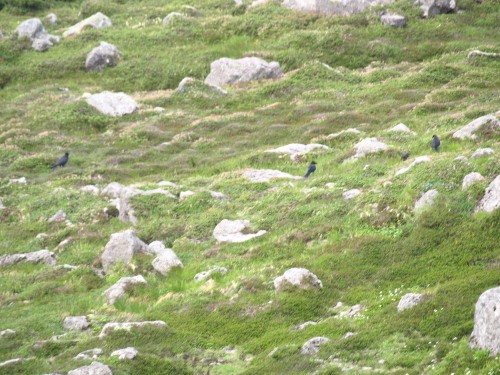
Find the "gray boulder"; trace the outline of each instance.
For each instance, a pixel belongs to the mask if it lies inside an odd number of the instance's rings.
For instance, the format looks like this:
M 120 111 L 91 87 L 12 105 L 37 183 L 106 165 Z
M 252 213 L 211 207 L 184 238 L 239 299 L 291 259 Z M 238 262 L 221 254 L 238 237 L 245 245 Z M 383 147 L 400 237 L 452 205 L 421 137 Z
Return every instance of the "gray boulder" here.
M 103 364 L 99 362 L 92 362 L 91 365 L 81 367 L 74 370 L 69 371 L 67 375 L 112 375 L 112 371 L 111 370 L 108 366 Z
M 469 60 L 473 60 L 479 58 L 491 58 L 496 59 L 500 58 L 500 53 L 485 52 L 483 51 L 477 50 L 473 50 L 468 53 L 467 58 Z
M 124 296 L 127 291 L 131 290 L 134 286 L 148 284 L 142 275 L 138 275 L 131 277 L 123 277 L 116 283 L 105 291 L 104 290 L 103 294 L 107 299 L 108 304 L 114 304 L 116 300 Z
M 244 178 L 245 176 L 249 181 L 258 183 L 261 182 L 268 182 L 273 179 L 288 179 L 301 180 L 303 176 L 296 176 L 283 172 L 277 170 L 259 169 L 247 169 L 243 171 Z
M 44 19 L 47 23 L 53 25 L 57 23 L 58 21 L 58 16 L 53 13 L 49 13 Z
M 33 263 L 44 263 L 51 266 L 56 266 L 56 258 L 54 253 L 45 249 L 34 252 L 8 255 L 0 256 L 0 266 L 8 266 L 22 262 Z
M 162 24 L 165 25 L 167 25 L 171 23 L 174 19 L 178 18 L 183 19 L 187 18 L 187 16 L 188 15 L 177 12 L 171 12 L 162 20 Z
M 257 57 L 245 57 L 247 58 L 236 59 L 222 58 L 211 63 L 211 69 L 209 74 L 206 78 L 204 82 L 210 85 L 221 86 L 255 80 L 277 78 L 281 77 L 283 75 L 278 62 L 273 62 L 269 63 Z
M 0 331 L 0 337 L 11 336 L 15 335 L 16 333 L 17 332 L 11 329 L 5 329 L 7 330 Z
M 459 130 L 453 133 L 452 137 L 459 139 L 475 139 L 478 137 L 475 133 L 481 130 L 481 129 L 491 127 L 492 129 L 497 131 L 500 130 L 500 122 L 495 115 L 485 115 L 474 120 Z
M 380 19 L 383 24 L 389 26 L 397 28 L 404 27 L 407 25 L 407 20 L 404 16 L 396 14 L 383 14 Z M 409 129 L 408 132 L 410 132 Z
M 412 293 L 408 293 L 401 298 L 398 304 L 397 309 L 398 312 L 411 308 L 425 300 L 426 296 L 425 294 Z
M 494 154 L 495 153 L 493 149 L 489 148 L 480 148 L 482 149 L 477 149 L 471 156 L 472 159 L 478 158 Z
M 63 327 L 68 330 L 81 331 L 83 331 L 89 328 L 90 324 L 86 316 L 69 316 L 64 319 L 63 323 Z
M 292 288 L 307 289 L 322 289 L 322 283 L 315 274 L 304 268 L 291 268 L 286 271 L 282 276 L 277 277 L 274 281 L 274 286 L 277 291 L 280 291 L 292 287 Z
M 97 186 L 93 185 L 86 185 L 82 187 L 81 186 L 80 191 L 90 194 L 95 195 L 99 195 L 99 189 Z
M 172 249 L 166 248 L 162 242 L 158 241 L 154 241 L 149 247 L 154 249 L 154 252 L 157 256 L 152 263 L 153 268 L 158 272 L 163 275 L 167 275 L 172 269 L 177 268 L 182 268 L 183 264 Z
M 321 346 L 329 342 L 331 340 L 325 337 L 315 337 L 311 339 L 304 343 L 301 349 L 301 354 L 310 355 L 316 354 L 320 349 Z
M 455 0 L 414 0 L 415 3 L 420 6 L 422 13 L 424 17 L 431 17 L 440 14 L 454 12 L 456 9 L 456 4 Z
M 33 18 L 27 20 L 23 22 L 16 28 L 15 33 L 19 38 L 28 38 L 32 43 L 32 48 L 37 51 L 42 52 L 53 46 L 55 44 L 59 43 L 60 37 L 54 35 L 48 34 L 41 21 L 37 18 Z
M 108 66 L 115 66 L 120 58 L 121 58 L 121 54 L 117 47 L 113 45 L 106 42 L 102 41 L 99 46 L 94 48 L 87 56 L 86 59 L 85 66 L 88 71 L 98 71 L 103 69 Z
M 87 103 L 102 113 L 114 117 L 118 117 L 135 112 L 139 108 L 136 102 L 129 96 L 122 92 L 116 93 L 105 91 L 100 93 L 88 96 L 86 99 Z
M 256 233 L 242 233 L 250 226 L 250 222 L 247 220 L 230 220 L 224 219 L 214 228 L 213 233 L 214 237 L 220 242 L 228 242 L 235 243 L 244 242 L 256 237 L 262 236 L 264 234 L 268 232 L 264 230 L 261 230 Z
M 4 38 L 2 37 L 4 36 L 2 31 L 0 29 L 0 39 Z
M 133 359 L 137 356 L 138 352 L 134 347 L 126 347 L 128 348 L 120 349 L 116 350 L 111 353 L 111 356 L 117 356 L 119 360 L 129 359 Z
M 481 174 L 476 172 L 472 172 L 464 177 L 462 184 L 462 190 L 465 191 L 472 185 L 477 182 L 484 180 L 484 178 Z
M 416 133 L 412 131 L 411 131 L 409 127 L 402 123 L 400 123 L 389 129 L 387 130 L 393 132 L 407 133 L 415 135 Z
M 339 0 L 284 0 L 282 4 L 285 7 L 293 10 L 312 13 L 317 13 L 327 15 L 341 15 L 348 16 L 362 12 L 371 7 L 381 5 L 393 3 L 393 0 L 349 0 L 351 1 Z
M 122 330 L 129 331 L 133 328 L 138 328 L 147 326 L 160 327 L 166 327 L 166 322 L 158 320 L 156 321 L 130 322 L 126 322 L 122 323 L 114 322 L 105 324 L 99 335 L 99 338 L 102 338 L 106 336 L 111 332 L 117 330 Z
M 488 212 L 492 212 L 499 208 L 500 208 L 500 175 L 497 175 L 496 177 L 487 188 L 484 196 L 477 206 L 475 210 L 477 212 L 481 211 Z
M 82 360 L 97 359 L 104 353 L 103 349 L 99 348 L 95 348 L 93 349 L 87 350 L 80 353 L 75 356 L 74 359 L 78 360 Z
M 80 34 L 85 28 L 89 27 L 98 29 L 102 28 L 111 27 L 112 23 L 110 19 L 102 13 L 99 12 L 83 20 L 67 29 L 63 34 L 64 38 Z
M 294 143 L 279 147 L 275 149 L 266 150 L 266 152 L 273 153 L 284 154 L 288 154 L 292 160 L 297 160 L 301 156 L 315 150 L 330 150 L 330 148 L 324 145 L 315 143 L 311 144 L 298 144 Z
M 474 348 L 487 349 L 492 355 L 496 355 L 500 354 L 500 287 L 496 287 L 483 292 L 475 305 L 474 326 L 470 341 L 470 346 Z
M 148 253 L 148 246 L 136 236 L 134 230 L 125 230 L 127 231 L 112 234 L 110 240 L 106 245 L 103 253 L 101 256 L 101 260 L 104 271 L 106 272 L 115 264 L 121 262 L 128 265 L 135 253 Z
M 420 197 L 415 204 L 414 209 L 416 212 L 424 209 L 432 205 L 439 194 L 438 190 L 433 189 L 426 192 Z
M 66 219 L 66 215 L 64 211 L 62 210 L 60 210 L 57 212 L 51 217 L 48 220 L 49 223 L 60 223 L 65 221 Z

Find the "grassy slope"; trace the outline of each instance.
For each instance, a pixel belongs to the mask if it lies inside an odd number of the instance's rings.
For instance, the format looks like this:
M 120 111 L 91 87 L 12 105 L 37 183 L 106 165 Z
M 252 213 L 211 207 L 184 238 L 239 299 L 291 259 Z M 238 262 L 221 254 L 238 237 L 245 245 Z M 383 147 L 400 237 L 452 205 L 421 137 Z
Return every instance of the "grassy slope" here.
M 449 134 L 478 116 L 498 111 L 499 60 L 466 61 L 467 51 L 476 48 L 497 52 L 499 5 L 495 2 L 458 1 L 461 13 L 419 20 L 418 9 L 401 1 L 392 7 L 410 16 L 409 27 L 399 30 L 382 27 L 373 13 L 343 19 L 291 13 L 274 3 L 243 12 L 228 1 L 192 1 L 205 16 L 175 21 L 170 27 L 158 24 L 162 17 L 185 4 L 180 1 L 105 2 L 102 10 L 113 19 L 113 28 L 87 31 L 42 54 L 23 49 L 23 44 L 8 37 L 0 41 L 0 143 L 0 196 L 7 209 L 1 212 L 0 253 L 7 254 L 55 248 L 66 237 L 74 240 L 58 253 L 58 262 L 82 265 L 75 271 L 20 264 L 0 270 L 1 329 L 14 328 L 19 334 L 12 339 L 0 339 L 0 361 L 21 356 L 33 359 L 8 368 L 9 374 L 64 372 L 86 363 L 72 359 L 78 352 L 96 347 L 104 347 L 107 356 L 114 349 L 134 345 L 142 354 L 131 363 L 104 356 L 114 374 L 205 373 L 209 366 L 202 358 L 226 358 L 224 363 L 211 369 L 212 374 L 259 373 L 360 373 L 365 365 L 386 373 L 500 373 L 500 363 L 483 351 L 471 351 L 467 345 L 472 328 L 474 303 L 484 290 L 498 285 L 499 248 L 497 243 L 500 213 L 471 214 L 489 181 L 500 172 L 498 157 L 471 160 L 465 164 L 452 160 L 483 146 L 497 149 L 498 137 L 485 136 L 473 142 L 452 141 Z M 174 249 L 186 268 L 165 278 L 153 274 L 149 258 L 135 257 L 135 271 L 119 268 L 102 280 L 89 268 L 113 233 L 130 226 L 99 214 L 109 204 L 105 199 L 78 192 L 84 184 L 141 183 L 152 188 L 160 180 L 176 181 L 185 190 L 216 190 L 227 194 L 229 201 L 215 201 L 204 192 L 179 203 L 156 195 L 135 198 L 138 219 L 137 234 L 145 241 L 161 240 Z M 282 80 L 250 83 L 230 88 L 227 98 L 200 93 L 182 96 L 170 92 L 185 75 L 204 79 L 214 58 L 256 55 L 280 62 L 287 75 Z M 308 181 L 251 184 L 234 172 L 246 167 L 278 169 L 301 176 L 307 164 L 261 152 L 268 148 L 311 140 L 350 127 L 361 129 L 365 134 L 328 141 L 331 151 L 310 156 L 318 162 L 318 172 Z M 138 113 L 118 119 L 106 119 L 78 100 L 82 92 L 123 91 L 133 94 L 143 107 Z M 210 233 L 223 218 L 245 218 L 269 234 L 243 244 L 217 244 Z M 291 266 L 310 268 L 323 281 L 324 289 L 318 292 L 275 293 L 271 281 Z M 84 72 L 84 56 L 103 39 L 118 46 L 124 57 L 118 66 L 99 73 Z M 94 337 L 107 321 L 161 319 L 167 321 L 168 329 L 114 334 L 102 341 Z M 100 293 L 123 276 L 141 273 L 150 283 L 109 308 Z M 32 343 L 63 332 L 62 319 L 69 315 L 91 315 L 92 331 L 35 348 Z M 393 150 L 349 164 L 341 164 L 360 137 L 375 136 L 393 146 Z M 429 139 L 436 132 L 443 140 L 442 152 L 431 155 L 433 162 L 419 165 L 408 173 L 394 178 L 394 173 L 406 164 L 399 160 L 400 150 L 410 150 L 413 156 L 430 154 Z M 48 31 L 58 34 L 78 20 L 78 7 L 67 4 L 52 9 L 61 21 Z M 434 209 L 415 216 L 411 210 L 416 199 L 431 187 L 442 192 Z M 320 361 L 300 355 L 297 348 L 314 335 L 332 339 L 318 354 Z M 433 297 L 413 309 L 397 314 L 397 300 L 407 292 L 427 292 Z M 339 301 L 367 306 L 358 319 L 337 319 L 331 308 Z M 206 285 L 192 282 L 193 275 L 215 264 L 229 268 L 229 273 Z M 8 13 L 0 11 L 0 24 L 5 34 L 28 16 Z M 475 170 L 487 178 L 466 192 L 461 191 L 462 177 Z M 47 167 L 67 149 L 72 153 L 68 166 L 51 174 Z M 76 226 L 49 224 L 44 220 L 62 208 Z M 419 135 L 397 135 L 383 130 L 403 121 Z M 341 196 L 344 189 L 361 188 L 364 195 L 346 203 Z M 160 145 L 181 132 L 189 132 L 189 138 L 166 147 Z M 302 331 L 290 329 L 308 320 L 323 321 Z M 26 176 L 31 182 L 26 186 L 9 183 L 10 178 Z M 163 115 L 146 110 L 155 106 L 167 108 Z M 49 235 L 44 241 L 34 239 L 42 231 Z M 225 347 L 237 348 L 236 355 L 223 351 Z M 327 63 L 338 70 L 329 71 L 319 63 Z M 326 182 L 335 182 L 335 188 L 323 188 Z M 358 334 L 343 340 L 349 330 Z

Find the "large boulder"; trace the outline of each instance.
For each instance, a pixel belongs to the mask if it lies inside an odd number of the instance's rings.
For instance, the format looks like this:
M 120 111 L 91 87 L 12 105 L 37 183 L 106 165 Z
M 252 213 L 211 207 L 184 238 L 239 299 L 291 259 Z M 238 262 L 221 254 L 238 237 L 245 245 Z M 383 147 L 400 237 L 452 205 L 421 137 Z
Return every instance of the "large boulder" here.
M 214 237 L 220 242 L 229 242 L 233 243 L 244 242 L 267 233 L 265 230 L 261 230 L 256 233 L 243 233 L 250 226 L 250 222 L 247 220 L 230 220 L 224 219 L 214 228 L 213 233 Z
M 51 266 L 56 266 L 56 258 L 54 253 L 45 249 L 34 252 L 8 255 L 0 256 L 0 266 L 8 266 L 22 262 L 33 263 L 44 263 Z
M 275 178 L 284 179 L 282 178 L 289 179 L 299 180 L 303 178 L 300 176 L 294 176 L 290 174 L 276 170 L 260 169 L 245 169 L 243 174 L 249 181 L 254 182 L 268 182 L 272 179 L 277 179 Z
M 147 326 L 160 327 L 166 327 L 166 322 L 159 320 L 155 321 L 131 322 L 126 322 L 122 323 L 114 322 L 105 324 L 100 333 L 98 338 L 102 338 L 106 336 L 111 332 L 117 330 L 122 330 L 129 331 L 133 328 L 138 328 Z
M 436 189 L 431 189 L 423 194 L 416 202 L 414 208 L 415 211 L 417 212 L 429 207 L 433 204 L 439 193 Z
M 97 71 L 102 69 L 108 66 L 115 66 L 118 61 L 121 57 L 121 54 L 117 47 L 107 42 L 101 41 L 99 46 L 94 48 L 87 56 L 86 59 L 85 66 L 88 71 Z
M 490 351 L 491 355 L 496 355 L 500 354 L 500 287 L 496 287 L 485 291 L 479 298 L 475 306 L 474 323 L 474 328 L 470 340 L 470 346 Z
M 90 324 L 86 316 L 69 316 L 64 319 L 63 323 L 63 327 L 68 330 L 81 331 L 83 331 L 89 328 Z
M 311 339 L 304 343 L 301 349 L 301 354 L 310 355 L 316 354 L 320 349 L 321 346 L 329 342 L 331 340 L 325 337 L 315 337 Z
M 87 366 L 84 366 L 68 372 L 68 375 L 112 375 L 112 372 L 109 366 L 103 364 L 99 362 L 92 362 L 92 364 Z
M 90 105 L 95 108 L 100 112 L 106 115 L 114 117 L 118 117 L 135 112 L 139 108 L 135 100 L 123 92 L 116 93 L 105 91 L 97 94 L 90 95 L 86 98 L 86 102 Z
M 103 253 L 101 256 L 101 261 L 104 271 L 106 272 L 115 264 L 120 262 L 127 264 L 131 261 L 134 254 L 137 253 L 148 253 L 148 246 L 136 236 L 134 231 L 130 230 L 127 230 L 122 232 L 112 234 L 110 240 L 106 245 Z
M 102 13 L 99 12 L 83 20 L 67 29 L 63 34 L 64 38 L 80 34 L 85 28 L 89 27 L 98 29 L 102 28 L 111 27 L 112 23 L 110 19 Z
M 308 153 L 314 150 L 329 150 L 330 148 L 324 145 L 315 143 L 311 144 L 298 144 L 294 143 L 279 147 L 275 149 L 266 150 L 266 152 L 273 153 L 284 154 L 288 154 L 292 160 L 296 160 L 300 156 Z
M 172 269 L 177 268 L 182 268 L 183 264 L 172 249 L 166 248 L 162 242 L 158 241 L 155 241 L 149 245 L 149 249 L 153 251 L 157 255 L 152 264 L 153 268 L 158 272 L 163 275 L 167 275 Z
M 285 7 L 293 10 L 312 13 L 316 13 L 328 15 L 341 15 L 348 16 L 362 12 L 371 7 L 381 5 L 393 3 L 393 0 L 348 0 L 350 1 L 342 0 L 284 0 L 282 4 Z
M 275 290 L 280 291 L 292 287 L 292 288 L 307 289 L 322 289 L 322 283 L 315 274 L 308 270 L 304 268 L 291 268 L 286 271 L 282 276 L 277 277 L 274 281 Z
M 472 172 L 464 177 L 462 184 L 462 190 L 465 191 L 472 185 L 477 182 L 484 180 L 484 178 L 481 174 L 476 172 Z
M 246 58 L 236 59 L 222 58 L 211 63 L 211 70 L 209 74 L 205 79 L 205 83 L 217 86 L 221 86 L 255 80 L 277 78 L 283 76 L 278 62 L 273 62 L 269 63 L 257 57 L 244 57 Z
M 16 28 L 15 33 L 20 38 L 28 38 L 32 43 L 32 48 L 37 51 L 45 51 L 51 47 L 55 44 L 59 43 L 61 37 L 49 34 L 48 33 L 42 23 L 40 19 L 36 18 L 32 18 L 27 20 L 23 22 Z
M 500 130 L 500 122 L 495 115 L 487 115 L 478 118 L 474 120 L 462 128 L 455 132 L 452 136 L 453 138 L 462 139 L 473 139 L 477 138 L 476 132 L 477 132 L 484 128 L 490 128 L 496 131 Z
M 426 297 L 426 295 L 425 294 L 413 293 L 408 293 L 401 298 L 398 304 L 397 309 L 398 312 L 411 308 L 424 301 Z
M 487 188 L 484 196 L 477 206 L 475 212 L 483 211 L 488 212 L 492 212 L 499 208 L 500 208 L 500 175 L 497 175 L 496 177 Z
M 116 300 L 124 296 L 126 292 L 130 290 L 137 285 L 143 285 L 147 283 L 142 275 L 138 275 L 131 277 L 123 277 L 116 283 L 105 291 L 104 290 L 103 294 L 107 299 L 108 304 L 114 304 Z
M 456 4 L 455 0 L 414 0 L 415 3 L 420 6 L 422 13 L 424 17 L 431 17 L 440 14 L 454 12 L 456 8 Z

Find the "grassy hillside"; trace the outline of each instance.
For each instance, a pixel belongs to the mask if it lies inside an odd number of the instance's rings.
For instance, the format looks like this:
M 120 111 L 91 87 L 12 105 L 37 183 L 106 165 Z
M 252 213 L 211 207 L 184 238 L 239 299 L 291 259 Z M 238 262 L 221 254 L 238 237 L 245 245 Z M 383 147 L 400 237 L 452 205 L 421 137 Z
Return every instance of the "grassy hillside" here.
M 498 132 L 482 133 L 474 142 L 451 139 L 452 133 L 478 117 L 499 111 L 500 59 L 466 59 L 469 50 L 500 52 L 499 2 L 457 0 L 458 12 L 423 20 L 417 6 L 401 0 L 387 8 L 408 15 L 408 27 L 396 30 L 381 24 L 375 10 L 351 17 L 329 17 L 291 12 L 273 1 L 260 7 L 235 6 L 232 0 L 159 1 L 100 0 L 83 2 L 47 1 L 31 10 L 10 5 L 23 3 L 9 0 L 0 12 L 0 156 L 0 199 L 6 208 L 0 210 L 0 255 L 32 252 L 45 248 L 57 253 L 58 264 L 78 265 L 78 269 L 21 264 L 0 268 L 0 331 L 13 328 L 15 336 L 0 338 L 0 362 L 20 357 L 28 360 L 0 368 L 4 374 L 64 373 L 93 361 L 73 359 L 85 349 L 102 348 L 105 353 L 99 360 L 119 374 L 500 374 L 500 362 L 486 351 L 469 349 L 475 303 L 482 292 L 500 284 L 500 212 L 473 214 L 489 183 L 500 173 Z M 174 250 L 185 266 L 165 277 L 154 272 L 149 255 L 135 256 L 131 266 L 118 266 L 101 279 L 93 269 L 111 235 L 132 226 L 102 211 L 111 205 L 107 198 L 80 192 L 82 186 L 92 184 L 102 188 L 114 181 L 153 190 L 164 179 L 181 186 L 169 189 L 174 195 L 189 189 L 198 193 L 182 201 L 158 195 L 138 196 L 131 200 L 139 220 L 134 231 L 146 243 L 158 240 Z M 282 79 L 258 81 L 227 87 L 228 96 L 201 91 L 179 94 L 174 90 L 186 75 L 203 80 L 210 71 L 210 62 L 222 57 L 255 56 L 279 62 L 285 74 Z M 11 35 L 21 21 L 53 12 L 60 18 L 56 25 L 45 25 L 50 33 L 60 35 L 68 27 L 100 10 L 114 21 L 110 29 L 88 29 L 43 53 L 30 50 L 30 44 Z M 115 119 L 101 114 L 81 100 L 82 94 L 105 91 L 127 92 L 142 106 L 133 114 Z M 267 229 L 266 235 L 240 244 L 217 243 L 211 232 L 222 219 L 248 219 L 256 230 Z M 324 289 L 276 293 L 272 281 L 290 267 L 306 267 L 321 279 Z M 117 66 L 98 72 L 85 72 L 85 56 L 102 41 L 116 45 L 124 56 Z M 301 176 L 312 159 L 319 168 L 308 180 L 275 180 L 269 183 L 250 183 L 240 173 L 244 168 L 273 169 Z M 133 290 L 110 307 L 101 294 L 123 276 L 143 275 L 149 284 Z M 263 151 L 288 144 L 322 142 L 332 150 L 308 154 L 299 162 Z M 97 336 L 106 322 L 164 320 L 168 327 L 117 332 L 101 340 Z M 344 164 L 358 140 L 373 136 L 391 146 L 389 150 Z M 88 315 L 91 329 L 41 344 L 52 336 L 64 333 L 63 318 L 76 315 Z M 418 306 L 398 313 L 396 307 L 400 298 L 410 292 L 429 294 L 429 298 Z M 415 215 L 415 201 L 430 188 L 441 192 L 432 208 Z M 183 10 L 182 5 L 195 6 L 202 14 L 162 25 L 161 20 L 170 12 Z M 315 357 L 300 354 L 301 345 L 317 335 L 330 338 Z M 193 281 L 194 275 L 215 265 L 226 267 L 229 272 L 204 283 Z M 335 306 L 340 300 L 346 306 L 361 304 L 365 308 L 354 318 L 342 318 Z M 133 361 L 119 361 L 111 351 L 133 345 L 140 353 Z M 454 159 L 485 147 L 494 148 L 496 155 L 461 162 Z M 463 193 L 461 186 L 463 177 L 474 170 L 486 178 Z M 424 154 L 433 159 L 395 177 L 396 172 Z M 50 165 L 67 150 L 71 153 L 68 166 L 51 171 Z M 72 224 L 46 222 L 57 210 L 64 210 Z M 326 135 L 354 127 L 363 132 L 325 140 Z M 402 121 L 417 135 L 386 131 Z M 363 193 L 349 202 L 342 198 L 343 191 L 356 188 Z M 433 133 L 443 140 L 438 154 L 429 145 Z M 213 200 L 208 191 L 223 192 L 228 200 Z M 300 331 L 293 328 L 307 321 L 319 322 Z M 403 163 L 400 154 L 410 150 L 411 159 Z M 25 176 L 27 185 L 10 181 Z

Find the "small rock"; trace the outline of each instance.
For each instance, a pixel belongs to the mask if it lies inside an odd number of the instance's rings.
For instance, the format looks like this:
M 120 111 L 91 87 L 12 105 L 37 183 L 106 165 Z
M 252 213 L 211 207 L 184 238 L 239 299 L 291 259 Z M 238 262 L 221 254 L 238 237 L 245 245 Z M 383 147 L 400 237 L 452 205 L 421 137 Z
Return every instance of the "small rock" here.
M 168 181 L 161 181 L 156 185 L 161 186 L 168 186 L 173 188 L 177 188 L 180 186 L 172 182 Z
M 45 249 L 34 252 L 8 255 L 0 256 L 0 266 L 8 266 L 22 262 L 33 263 L 44 263 L 50 266 L 56 266 L 56 258 L 54 253 Z
M 500 287 L 495 287 L 482 293 L 475 305 L 474 324 L 474 328 L 470 340 L 470 347 L 477 348 L 488 350 L 493 355 L 499 355 L 500 353 Z
M 265 230 L 261 230 L 256 233 L 241 233 L 244 231 L 250 226 L 250 222 L 247 220 L 231 220 L 223 219 L 214 229 L 213 234 L 216 239 L 220 242 L 244 242 L 267 233 Z
M 459 156 L 455 158 L 452 160 L 457 161 L 464 162 L 468 162 L 468 161 L 467 157 L 463 156 Z
M 414 209 L 415 211 L 419 211 L 427 207 L 431 206 L 439 194 L 438 190 L 433 189 L 424 193 L 421 197 L 415 204 Z
M 42 241 L 48 238 L 49 237 L 48 234 L 44 233 L 39 233 L 35 238 L 38 240 Z
M 307 343 L 304 343 L 301 349 L 301 354 L 310 355 L 317 354 L 315 353 L 319 352 L 321 346 L 329 342 L 331 340 L 325 337 L 315 337 L 305 342 Z
M 496 177 L 486 189 L 484 196 L 477 206 L 475 212 L 483 211 L 486 212 L 492 212 L 499 208 L 500 208 L 500 175 L 497 175 Z
M 99 189 L 97 186 L 93 185 L 87 185 L 82 187 L 81 186 L 80 191 L 90 194 L 95 195 L 99 195 Z
M 435 16 L 439 14 L 454 12 L 456 8 L 456 4 L 455 0 L 413 0 L 416 4 L 420 5 L 421 10 L 424 17 L 430 17 Z
M 341 318 L 349 317 L 353 317 L 357 315 L 362 311 L 364 307 L 360 304 L 357 304 L 351 307 L 347 310 L 340 313 L 339 316 Z
M 26 360 L 25 358 L 14 358 L 0 363 L 0 367 L 3 367 L 8 365 L 20 363 Z
M 180 201 L 184 200 L 189 197 L 195 195 L 195 192 L 191 191 L 182 191 L 184 192 L 180 192 L 179 199 Z
M 346 191 L 342 193 L 342 195 L 345 200 L 349 200 L 354 198 L 361 194 L 362 192 L 361 190 L 357 189 L 352 189 L 347 191 Z
M 410 130 L 405 124 L 401 123 L 400 123 L 389 129 L 389 131 L 393 132 L 397 132 L 408 133 L 415 135 L 416 133 Z
M 20 38 L 27 38 L 31 40 L 33 49 L 40 52 L 45 51 L 52 46 L 60 41 L 60 37 L 54 35 L 48 34 L 39 18 L 33 18 L 22 22 L 15 30 L 15 34 Z
M 124 296 L 126 292 L 130 290 L 137 285 L 143 285 L 147 283 L 142 275 L 139 275 L 131 277 L 122 277 L 119 281 L 109 288 L 102 293 L 107 299 L 108 304 L 114 304 L 116 300 Z
M 171 12 L 162 20 L 162 24 L 164 25 L 168 25 L 169 24 L 176 18 L 182 19 L 186 19 L 188 15 L 177 12 Z
M 419 304 L 425 300 L 427 296 L 424 294 L 412 293 L 408 293 L 401 298 L 398 304 L 397 309 L 398 312 L 402 311 L 406 309 L 409 309 Z
M 58 16 L 53 13 L 49 13 L 44 19 L 47 23 L 53 25 L 57 23 L 58 21 Z
M 362 132 L 357 129 L 353 128 L 349 128 L 336 133 L 330 134 L 326 136 L 326 139 L 329 140 L 339 137 L 345 134 L 361 134 Z
M 469 60 L 473 60 L 477 58 L 491 58 L 496 59 L 500 58 L 500 53 L 496 53 L 486 52 L 478 50 L 473 50 L 468 53 L 467 58 Z
M 94 348 L 96 349 L 92 349 L 84 351 L 78 354 L 73 358 L 77 360 L 82 360 L 97 359 L 104 353 L 103 349 L 99 348 Z
M 476 172 L 472 172 L 464 177 L 462 185 L 462 190 L 465 191 L 472 185 L 477 182 L 484 180 L 484 178 L 481 174 Z
M 0 331 L 0 337 L 9 336 L 15 335 L 16 333 L 17 332 L 11 329 L 5 329 L 7 330 Z
M 228 92 L 217 86 L 209 84 L 191 77 L 186 77 L 181 80 L 178 86 L 176 92 L 179 93 L 183 93 L 196 92 L 200 94 L 212 94 L 227 95 Z
M 480 148 L 482 149 L 478 149 L 472 154 L 471 158 L 473 159 L 482 157 L 494 154 L 495 153 L 493 149 L 489 148 Z
M 128 265 L 135 253 L 148 253 L 148 246 L 136 236 L 134 230 L 125 230 L 127 231 L 112 234 L 110 239 L 106 245 L 103 253 L 101 256 L 102 265 L 105 272 L 109 271 L 114 264 L 121 262 Z
M 126 347 L 128 348 L 120 349 L 116 350 L 111 353 L 111 356 L 117 356 L 119 360 L 129 359 L 133 359 L 137 356 L 138 352 L 134 347 Z
M 210 194 L 213 199 L 221 200 L 225 200 L 228 198 L 222 193 L 213 191 L 209 191 Z
M 66 30 L 63 34 L 64 38 L 80 34 L 85 28 L 89 27 L 98 29 L 102 28 L 111 27 L 112 23 L 110 19 L 102 13 L 99 12 L 72 26 Z
M 62 210 L 60 210 L 50 218 L 48 220 L 49 223 L 60 223 L 65 221 L 66 219 L 66 213 Z
M 89 328 L 90 324 L 86 316 L 69 316 L 64 319 L 63 323 L 63 327 L 68 330 L 81 331 L 83 331 Z
M 401 27 L 405 27 L 407 24 L 407 20 L 404 16 L 396 14 L 385 14 L 381 16 L 381 22 L 385 25 L 391 26 L 397 28 Z
M 348 338 L 356 335 L 356 333 L 352 332 L 348 332 L 342 337 L 345 339 L 347 339 Z
M 85 66 L 88 71 L 99 71 L 107 67 L 115 66 L 121 58 L 121 54 L 117 47 L 107 42 L 101 41 L 99 46 L 94 48 L 91 52 L 89 52 L 86 58 Z
M 321 282 L 315 274 L 304 268 L 291 268 L 286 271 L 282 276 L 278 277 L 274 280 L 274 286 L 277 291 L 281 291 L 290 287 L 293 287 L 301 289 L 320 289 L 323 287 Z
M 172 269 L 177 268 L 182 268 L 183 264 L 172 249 L 166 248 L 164 246 L 160 241 L 156 241 L 153 243 L 157 243 L 155 252 L 157 256 L 152 263 L 153 268 L 158 272 L 163 275 L 167 275 Z
M 272 179 L 277 179 L 275 178 L 283 179 L 281 178 L 299 180 L 303 178 L 300 176 L 295 176 L 276 170 L 271 170 L 263 169 L 259 170 L 255 169 L 246 169 L 243 173 L 244 177 L 245 177 L 252 182 L 257 182 L 255 183 L 264 182 L 268 182 Z
M 105 324 L 100 334 L 99 333 L 99 338 L 102 338 L 112 331 L 118 330 L 122 330 L 129 331 L 134 327 L 154 326 L 157 327 L 166 327 L 166 322 L 158 320 L 156 321 L 130 322 L 121 323 L 115 322 Z
M 366 138 L 361 141 L 354 146 L 355 150 L 355 155 L 345 160 L 346 161 L 354 161 L 360 158 L 364 157 L 369 154 L 376 153 L 387 150 L 389 146 L 384 143 L 379 141 L 375 138 Z
M 27 180 L 26 177 L 20 177 L 22 178 L 13 179 L 8 180 L 12 183 L 27 184 Z
M 112 375 L 112 371 L 111 370 L 108 366 L 103 364 L 99 362 L 92 362 L 91 365 L 85 366 L 72 370 L 68 372 L 68 375 Z
M 307 321 L 307 322 L 300 324 L 293 328 L 296 330 L 303 330 L 309 326 L 313 325 L 317 325 L 319 323 L 312 321 Z
M 194 280 L 196 281 L 200 281 L 208 279 L 211 275 L 215 273 L 226 274 L 228 270 L 224 267 L 217 266 L 213 266 L 210 270 L 204 271 L 199 273 L 195 275 Z
M 318 149 L 325 150 L 330 150 L 330 148 L 324 145 L 315 143 L 306 145 L 302 144 L 297 144 L 290 144 L 274 149 L 266 150 L 266 152 L 273 153 L 284 154 L 288 154 L 292 160 L 296 160 L 297 157 Z

